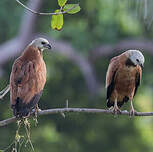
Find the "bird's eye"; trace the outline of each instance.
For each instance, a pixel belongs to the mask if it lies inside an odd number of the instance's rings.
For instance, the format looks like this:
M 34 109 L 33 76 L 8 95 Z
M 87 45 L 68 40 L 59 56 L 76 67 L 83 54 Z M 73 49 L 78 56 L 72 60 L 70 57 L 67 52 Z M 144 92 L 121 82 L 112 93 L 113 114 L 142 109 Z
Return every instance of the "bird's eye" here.
M 136 59 L 137 62 L 139 62 L 139 59 Z
M 42 45 L 47 44 L 45 42 L 41 42 Z

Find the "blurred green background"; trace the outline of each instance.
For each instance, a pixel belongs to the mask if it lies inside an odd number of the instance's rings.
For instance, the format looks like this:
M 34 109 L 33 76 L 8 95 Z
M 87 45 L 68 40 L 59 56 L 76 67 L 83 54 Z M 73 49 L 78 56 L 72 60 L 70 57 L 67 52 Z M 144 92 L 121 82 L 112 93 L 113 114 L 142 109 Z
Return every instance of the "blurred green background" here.
M 28 12 L 24 12 L 24 9 L 13 0 L 1 0 L 0 4 L 0 89 L 3 89 L 9 82 L 9 77 L 12 65 L 16 57 L 19 56 L 24 47 L 35 37 L 40 35 L 49 39 L 53 46 L 52 52 L 44 52 L 44 59 L 47 65 L 47 82 L 41 99 L 38 106 L 42 109 L 46 109 L 64 107 L 67 99 L 69 100 L 69 107 L 100 108 L 106 108 L 106 91 L 104 87 L 105 83 L 105 76 L 109 61 L 112 57 L 119 54 L 128 49 L 138 49 L 142 51 L 145 57 L 145 67 L 143 71 L 142 83 L 134 100 L 134 105 L 137 111 L 141 111 L 146 112 L 153 111 L 153 104 L 152 100 L 153 94 L 153 28 L 152 24 L 153 18 L 153 0 L 85 0 L 79 1 L 81 8 L 79 13 L 72 15 L 64 15 L 64 25 L 62 31 L 53 31 L 50 27 L 51 16 L 37 16 Z M 115 119 L 113 115 L 97 114 L 84 114 L 68 113 L 65 119 L 59 114 L 40 116 L 38 119 L 39 123 L 36 128 L 31 119 L 31 139 L 36 152 L 130 152 L 153 152 L 153 117 L 135 117 L 131 119 L 127 116 L 119 116 Z M 29 7 L 42 12 L 52 12 L 58 8 L 57 0 L 29 0 L 31 1 L 21 0 Z M 12 123 L 7 126 L 0 128 L 0 149 L 4 149 L 13 141 L 17 127 L 16 123 Z M 12 116 L 12 112 L 9 101 L 9 94 L 0 102 L 0 120 L 6 119 Z M 21 151 L 31 151 L 30 147 L 22 147 Z M 129 110 L 129 104 L 125 104 L 122 109 Z M 78 3 L 78 1 L 69 1 L 69 3 Z

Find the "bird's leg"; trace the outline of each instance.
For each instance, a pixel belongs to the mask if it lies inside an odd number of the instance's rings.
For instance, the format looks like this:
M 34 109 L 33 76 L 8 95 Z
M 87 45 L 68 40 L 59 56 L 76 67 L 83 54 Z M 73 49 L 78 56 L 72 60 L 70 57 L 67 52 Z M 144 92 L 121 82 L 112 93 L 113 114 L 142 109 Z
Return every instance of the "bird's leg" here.
M 118 106 L 117 103 L 117 99 L 115 99 L 113 110 L 113 113 L 116 115 L 120 113 L 121 113 L 121 111 Z
M 38 105 L 39 104 L 36 104 L 35 109 L 35 116 L 37 116 L 38 112 L 41 111 L 41 110 Z
M 35 124 L 36 126 L 38 124 L 37 117 L 38 116 L 38 112 L 42 110 L 40 108 L 39 110 L 38 104 L 36 104 L 34 113 L 35 117 L 34 120 L 36 121 Z
M 129 115 L 130 117 L 135 115 L 136 112 L 133 106 L 133 103 L 131 99 L 130 102 L 130 110 Z

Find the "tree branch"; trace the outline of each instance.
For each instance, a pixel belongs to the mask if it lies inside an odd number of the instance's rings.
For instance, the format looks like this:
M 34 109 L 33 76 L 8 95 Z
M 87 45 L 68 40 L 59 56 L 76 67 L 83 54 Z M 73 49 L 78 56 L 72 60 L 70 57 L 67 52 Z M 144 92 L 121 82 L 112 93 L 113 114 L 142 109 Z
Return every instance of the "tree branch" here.
M 0 92 L 0 99 L 2 99 L 10 90 L 10 85 L 8 85 L 1 91 Z
M 80 108 L 58 108 L 54 109 L 50 109 L 44 110 L 38 112 L 38 116 L 45 115 L 54 114 L 69 113 L 90 113 L 88 114 L 92 113 L 91 114 L 95 113 L 99 114 L 97 113 L 104 114 L 113 114 L 113 112 L 109 110 L 101 109 L 96 109 Z M 0 121 L 0 127 L 2 127 L 14 122 L 15 122 L 18 120 L 14 117 L 4 120 Z M 153 116 L 153 112 L 137 112 L 136 111 L 135 116 Z M 129 112 L 125 110 L 126 111 L 122 111 L 119 115 L 129 115 Z M 32 117 L 32 114 L 31 115 Z
M 1 55 L 0 56 L 0 66 L 1 66 L 5 63 L 12 58 L 16 56 L 22 51 L 23 51 L 25 46 L 34 38 L 39 37 L 37 36 L 45 37 L 54 44 L 54 49 L 56 49 L 56 52 L 65 56 L 75 64 L 80 70 L 81 71 L 87 85 L 87 87 L 91 95 L 95 95 L 99 90 L 99 86 L 100 87 L 96 79 L 92 66 L 85 57 L 78 53 L 79 51 L 74 49 L 71 45 L 71 44 L 66 42 L 53 40 L 51 37 L 48 37 L 43 34 L 35 34 L 34 28 L 35 30 L 36 21 L 38 16 L 32 13 L 28 12 L 25 12 L 22 18 L 21 25 L 19 30 L 19 34 L 14 38 L 2 44 L 0 44 Z M 34 10 L 38 11 L 40 8 L 43 1 L 39 0 L 29 0 L 28 5 L 28 7 L 33 9 Z
M 130 39 L 122 40 L 117 43 L 113 45 L 109 44 L 100 45 L 100 46 L 88 52 L 91 52 L 89 56 L 89 60 L 92 62 L 96 61 L 96 59 L 102 56 L 108 56 L 114 53 L 116 53 L 120 51 L 125 51 L 129 49 L 138 49 L 138 50 L 147 52 L 151 54 L 152 56 L 153 54 L 153 45 L 152 40 L 147 39 L 143 38 L 144 39 Z
M 32 13 L 39 15 L 43 15 L 48 16 L 55 15 L 64 14 L 77 7 L 78 6 L 80 5 L 78 4 L 77 4 L 71 8 L 66 10 L 67 11 L 63 11 L 55 13 L 43 13 L 35 11 L 31 9 L 22 3 L 18 0 L 15 1 L 18 3 L 27 10 L 31 12 Z

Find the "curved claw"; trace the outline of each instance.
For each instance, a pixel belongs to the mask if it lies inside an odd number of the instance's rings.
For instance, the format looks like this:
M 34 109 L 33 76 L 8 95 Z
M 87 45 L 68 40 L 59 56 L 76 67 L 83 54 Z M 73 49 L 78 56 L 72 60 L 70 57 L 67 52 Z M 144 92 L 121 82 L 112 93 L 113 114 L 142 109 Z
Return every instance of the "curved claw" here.
M 136 112 L 134 109 L 131 109 L 129 112 L 129 114 L 130 118 L 135 116 Z
M 131 110 L 130 108 L 129 114 L 130 118 L 135 116 L 136 112 L 134 109 L 133 105 L 132 100 L 130 100 Z
M 120 114 L 121 112 L 121 110 L 117 107 L 119 106 L 114 106 L 112 110 L 114 115 Z
M 34 114 L 35 112 L 35 117 L 37 117 L 39 111 L 40 113 L 41 109 L 37 106 L 39 105 L 37 103 L 35 107 L 35 111 Z

